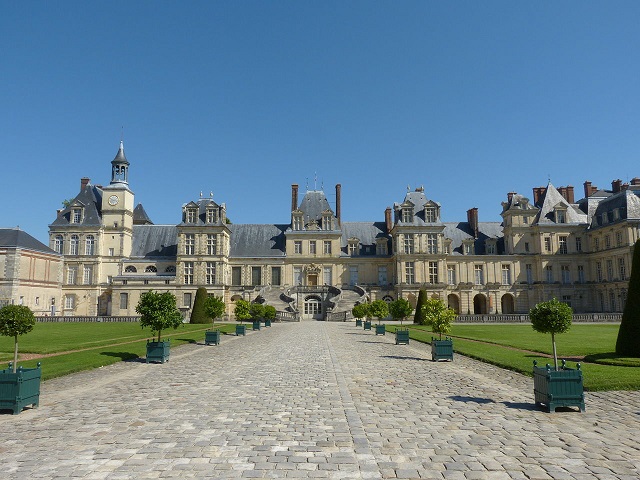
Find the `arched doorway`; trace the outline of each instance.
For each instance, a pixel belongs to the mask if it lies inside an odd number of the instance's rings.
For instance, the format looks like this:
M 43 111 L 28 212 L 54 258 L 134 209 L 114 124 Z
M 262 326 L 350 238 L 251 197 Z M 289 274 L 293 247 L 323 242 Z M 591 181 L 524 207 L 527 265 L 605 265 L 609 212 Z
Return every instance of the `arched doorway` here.
M 487 302 L 486 297 L 482 294 L 478 294 L 474 296 L 473 302 L 474 310 L 474 314 L 486 314 L 487 312 Z
M 304 299 L 303 319 L 308 319 L 323 320 L 322 303 L 321 298 L 315 295 L 310 295 Z
M 515 310 L 514 305 L 514 297 L 510 294 L 506 294 L 502 296 L 501 301 L 501 313 L 506 314 L 510 314 L 514 313 Z
M 460 308 L 459 299 L 457 295 L 453 294 L 449 294 L 447 298 L 448 306 L 448 307 L 453 309 L 457 315 L 460 313 Z

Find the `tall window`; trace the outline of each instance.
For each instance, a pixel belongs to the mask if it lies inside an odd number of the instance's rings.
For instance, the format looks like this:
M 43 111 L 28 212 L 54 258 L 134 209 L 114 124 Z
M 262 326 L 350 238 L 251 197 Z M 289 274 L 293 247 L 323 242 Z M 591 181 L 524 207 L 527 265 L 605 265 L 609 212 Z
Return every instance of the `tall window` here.
M 605 238 L 605 248 L 607 249 L 611 248 L 611 239 L 610 235 L 606 235 Z
M 427 253 L 430 254 L 437 254 L 438 252 L 438 248 L 437 235 L 435 234 L 427 234 Z
M 293 230 L 302 230 L 303 224 L 303 219 L 301 215 L 297 214 L 296 213 L 293 217 Z
M 602 282 L 603 279 L 602 264 L 599 260 L 597 263 L 596 261 L 596 278 L 598 282 Z
M 215 262 L 207 262 L 206 265 L 206 270 L 205 283 L 211 285 L 216 283 L 216 266 Z
M 332 224 L 333 224 L 332 220 L 332 216 L 327 214 L 328 215 L 323 215 L 322 220 L 322 229 L 325 230 L 332 230 Z
M 302 268 L 300 267 L 294 267 L 293 271 L 294 281 L 294 285 L 302 285 Z
M 315 240 L 311 240 L 309 243 L 309 254 L 315 255 L 317 252 L 317 247 L 316 242 Z
M 281 267 L 271 267 L 271 284 L 274 285 L 281 285 Z
M 404 253 L 407 254 L 413 254 L 414 252 L 414 235 L 412 234 L 405 234 L 404 237 Z
M 348 245 L 348 252 L 350 256 L 356 256 L 358 253 L 358 243 L 356 242 L 350 242 Z
M 208 208 L 206 211 L 206 222 L 210 224 L 214 224 L 217 223 L 217 210 L 214 208 Z
M 387 285 L 388 283 L 387 267 L 385 266 L 379 266 L 378 269 L 378 284 L 381 285 Z
M 559 243 L 559 253 L 562 254 L 566 254 L 568 253 L 567 244 L 567 237 L 565 236 L 560 236 L 558 237 Z
M 484 283 L 484 276 L 483 265 L 474 265 L 474 281 L 475 285 L 483 285 Z
M 349 267 L 350 277 L 350 285 L 354 285 L 358 284 L 359 280 L 359 272 L 358 267 L 356 264 L 355 266 L 351 266 Z
M 438 282 L 438 262 L 429 262 L 428 266 L 429 276 L 429 283 L 433 284 L 437 284 Z
M 88 285 L 92 284 L 93 270 L 93 266 L 91 265 L 85 265 L 83 269 L 83 284 Z
M 619 279 L 622 280 L 626 280 L 626 272 L 625 261 L 623 257 L 619 257 Z
M 526 280 L 527 284 L 532 284 L 533 282 L 533 271 L 532 264 L 526 264 L 525 268 L 526 276 Z
M 617 232 L 616 235 L 616 246 L 618 247 L 622 246 L 623 240 L 622 232 Z
M 582 241 L 581 237 L 576 237 L 575 239 L 576 247 L 576 251 L 578 252 L 582 252 Z
M 594 241 L 594 247 L 595 251 L 598 251 L 600 248 L 600 242 L 599 238 L 595 238 Z
M 323 241 L 323 250 L 324 254 L 330 254 L 332 253 L 331 242 L 330 240 L 327 240 Z
M 486 254 L 490 255 L 494 255 L 495 253 L 495 244 L 491 243 L 487 243 L 486 246 Z
M 72 223 L 78 224 L 81 223 L 81 213 L 82 213 L 81 209 L 73 209 L 72 212 Z
M 562 265 L 561 268 L 561 275 L 562 283 L 565 284 L 570 284 L 571 282 L 570 268 L 569 265 Z
M 72 295 L 65 295 L 65 309 L 69 310 L 73 310 L 75 307 L 75 295 L 70 294 Z
M 127 308 L 128 310 L 128 293 L 120 293 L 120 309 L 126 310 Z
M 578 281 L 580 284 L 584 284 L 586 280 L 585 275 L 584 267 L 583 265 L 579 265 L 577 266 L 578 274 Z
M 295 242 L 294 240 L 294 253 L 297 254 L 301 254 L 302 252 L 302 241 L 300 241 L 296 240 Z
M 262 268 L 259 266 L 253 266 L 252 268 L 251 266 L 251 271 L 252 285 L 254 286 L 261 285 L 262 283 L 261 276 Z
M 214 234 L 208 234 L 207 237 L 207 255 L 216 255 L 217 253 L 217 236 Z
M 379 255 L 387 255 L 387 242 L 385 241 L 378 241 L 376 245 L 376 254 Z
M 545 270 L 546 272 L 546 279 L 547 283 L 553 283 L 554 281 L 553 273 L 553 269 L 551 265 L 548 265 Z
M 413 219 L 413 211 L 410 207 L 406 207 L 402 209 L 402 222 L 405 223 L 411 223 Z
M 447 281 L 448 285 L 455 285 L 457 284 L 456 279 L 456 273 L 455 266 L 451 265 L 447 266 Z
M 328 266 L 324 266 L 326 267 L 323 267 L 323 283 L 326 285 L 332 285 L 332 267 Z
M 71 237 L 69 254 L 72 255 L 78 255 L 79 239 L 78 235 L 72 235 Z
M 62 235 L 56 235 L 55 239 L 54 240 L 54 249 L 57 253 L 62 254 L 63 252 L 63 247 L 64 243 Z
M 511 272 L 510 265 L 502 265 L 502 284 L 505 285 L 509 285 L 512 283 L 511 280 Z
M 231 271 L 232 275 L 232 285 L 238 286 L 242 285 L 242 268 L 238 266 L 234 266 Z
M 416 283 L 415 282 L 415 266 L 414 262 L 406 262 L 405 265 L 405 283 L 410 284 Z
M 186 307 L 191 307 L 192 295 L 191 293 L 184 293 L 183 298 L 183 306 Z
M 70 285 L 75 285 L 77 281 L 78 266 L 69 266 L 67 269 L 67 284 Z
M 562 224 L 566 223 L 566 212 L 563 210 L 557 210 L 556 213 L 556 223 L 562 223 Z
M 95 251 L 95 239 L 93 235 L 87 235 L 86 239 L 85 240 L 85 255 L 94 255 Z
M 188 208 L 186 212 L 186 223 L 194 223 L 196 222 L 197 214 L 197 210 L 194 208 Z
M 195 235 L 193 234 L 186 234 L 185 237 L 185 255 L 194 255 L 195 253 Z
M 546 252 L 550 252 L 551 250 L 551 238 L 549 237 L 544 237 L 544 249 Z
M 608 281 L 612 281 L 613 279 L 613 262 L 610 258 L 608 261 L 607 259 L 607 279 Z
M 432 207 L 429 207 L 425 208 L 425 220 L 427 223 L 431 223 L 436 222 L 436 208 Z
M 193 284 L 194 282 L 194 263 L 192 262 L 185 262 L 184 265 L 184 283 L 187 284 Z

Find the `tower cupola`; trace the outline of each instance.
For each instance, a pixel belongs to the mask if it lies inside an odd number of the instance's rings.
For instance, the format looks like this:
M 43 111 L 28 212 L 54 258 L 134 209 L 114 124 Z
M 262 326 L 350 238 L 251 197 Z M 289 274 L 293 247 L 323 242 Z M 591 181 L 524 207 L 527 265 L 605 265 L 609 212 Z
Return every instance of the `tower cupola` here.
M 112 185 L 117 184 L 121 184 L 128 185 L 128 173 L 129 163 L 124 153 L 123 141 L 121 141 L 119 149 L 117 154 L 111 163 L 112 165 L 112 176 L 110 184 Z

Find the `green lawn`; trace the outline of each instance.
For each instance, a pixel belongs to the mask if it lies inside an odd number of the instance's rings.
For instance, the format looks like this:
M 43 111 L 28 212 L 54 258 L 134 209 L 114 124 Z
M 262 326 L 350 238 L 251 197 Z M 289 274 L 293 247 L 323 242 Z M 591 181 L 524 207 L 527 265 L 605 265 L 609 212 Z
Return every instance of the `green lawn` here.
M 619 324 L 574 324 L 567 333 L 555 336 L 559 358 L 565 357 L 586 356 L 585 360 L 580 364 L 584 374 L 584 385 L 586 390 L 640 390 L 640 358 L 616 358 L 614 350 Z M 531 376 L 533 360 L 537 359 L 539 364 L 553 364 L 553 360 L 531 352 L 552 353 L 551 336 L 534 332 L 530 324 L 514 325 L 485 325 L 453 324 L 451 335 L 454 339 L 454 351 L 458 353 Z M 411 339 L 429 343 L 434 335 L 428 327 L 407 325 L 402 328 L 410 328 Z M 395 331 L 396 326 L 387 326 L 390 331 Z M 568 366 L 576 367 L 571 361 Z
M 146 340 L 153 338 L 149 329 L 142 329 L 138 323 L 37 323 L 33 331 L 19 338 L 19 354 L 47 354 L 80 350 L 80 351 L 25 361 L 18 362 L 26 368 L 32 367 L 41 361 L 44 380 L 75 372 L 104 366 L 124 360 L 132 360 L 146 355 Z M 204 333 L 211 325 L 195 324 L 184 324 L 176 330 L 171 329 L 163 331 L 162 339 L 170 338 L 172 346 L 204 341 Z M 0 337 L 0 362 L 4 364 L 13 360 L 14 338 Z M 235 324 L 215 324 L 224 333 L 235 332 Z

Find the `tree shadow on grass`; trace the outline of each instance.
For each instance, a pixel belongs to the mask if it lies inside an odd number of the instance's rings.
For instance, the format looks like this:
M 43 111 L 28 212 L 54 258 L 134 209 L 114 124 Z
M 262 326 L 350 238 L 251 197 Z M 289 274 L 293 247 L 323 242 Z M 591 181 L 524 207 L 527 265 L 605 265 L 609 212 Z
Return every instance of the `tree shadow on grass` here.
M 198 343 L 198 341 L 192 338 L 177 338 L 174 340 L 177 340 L 192 344 L 194 344 Z
M 129 362 L 135 362 L 144 363 L 146 360 L 140 357 L 136 354 L 131 352 L 102 352 L 99 354 L 106 356 L 118 358 L 122 361 Z

